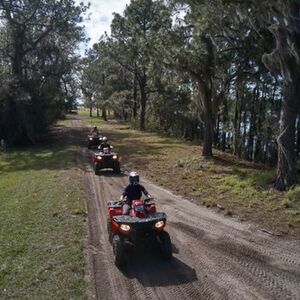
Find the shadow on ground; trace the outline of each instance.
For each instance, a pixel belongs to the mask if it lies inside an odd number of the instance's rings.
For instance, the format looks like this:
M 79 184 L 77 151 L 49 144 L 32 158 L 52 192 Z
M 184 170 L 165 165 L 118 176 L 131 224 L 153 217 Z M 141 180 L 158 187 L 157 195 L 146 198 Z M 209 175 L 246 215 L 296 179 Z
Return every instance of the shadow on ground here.
M 86 129 L 78 127 L 73 128 L 65 126 L 55 126 L 49 133 L 49 135 L 45 136 L 39 145 L 12 149 L 6 153 L 1 155 L 0 170 L 0 174 L 10 172 L 20 171 L 39 170 L 43 169 L 54 170 L 67 169 L 73 167 L 77 159 L 78 147 L 85 146 Z
M 120 269 L 125 276 L 129 278 L 135 278 L 145 287 L 174 286 L 190 283 L 198 280 L 197 275 L 194 269 L 175 257 L 168 261 L 163 260 L 160 256 L 158 251 L 153 251 L 153 249 L 146 249 L 142 248 L 138 249 L 129 255 L 128 260 L 126 265 Z

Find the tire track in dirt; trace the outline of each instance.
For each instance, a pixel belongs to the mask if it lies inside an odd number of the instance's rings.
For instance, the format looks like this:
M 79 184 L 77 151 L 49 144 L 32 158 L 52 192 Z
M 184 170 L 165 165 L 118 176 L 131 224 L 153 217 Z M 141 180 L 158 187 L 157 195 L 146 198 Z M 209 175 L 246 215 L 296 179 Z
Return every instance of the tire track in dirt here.
M 260 295 L 263 294 L 266 298 L 275 299 L 296 299 L 300 296 L 298 292 L 294 293 L 292 291 L 297 285 L 299 274 L 287 273 L 288 277 L 285 276 L 286 274 L 280 270 L 269 265 L 269 259 L 253 251 L 238 244 L 231 243 L 231 241 L 223 240 L 216 242 L 206 238 L 199 239 L 193 231 L 192 236 L 194 240 L 193 244 L 200 250 L 203 256 L 202 265 L 210 260 L 218 262 L 218 264 L 211 268 L 211 270 L 218 268 L 220 272 L 218 282 L 220 282 L 220 274 L 226 274 L 227 281 L 233 274 L 238 278 L 243 279 L 251 289 L 253 291 L 260 289 Z M 187 231 L 187 227 L 180 224 L 173 224 L 177 229 L 182 231 L 190 237 L 190 230 Z M 240 296 L 235 297 L 231 295 L 230 299 L 240 299 Z

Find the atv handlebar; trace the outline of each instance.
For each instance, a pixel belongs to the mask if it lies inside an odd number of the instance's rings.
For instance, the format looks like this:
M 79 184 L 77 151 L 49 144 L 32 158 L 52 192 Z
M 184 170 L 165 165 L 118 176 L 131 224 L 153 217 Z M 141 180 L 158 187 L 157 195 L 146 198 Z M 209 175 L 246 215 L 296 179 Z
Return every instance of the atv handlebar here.
M 156 202 L 154 198 L 150 197 L 152 198 L 147 198 L 143 201 L 145 201 L 145 204 L 155 204 L 155 202 Z

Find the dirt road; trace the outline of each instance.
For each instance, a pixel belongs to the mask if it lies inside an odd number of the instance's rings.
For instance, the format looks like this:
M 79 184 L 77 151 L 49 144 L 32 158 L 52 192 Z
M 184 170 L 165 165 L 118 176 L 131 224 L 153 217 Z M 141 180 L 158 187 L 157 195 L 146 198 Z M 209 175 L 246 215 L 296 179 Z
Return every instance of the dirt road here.
M 158 211 L 165 211 L 168 217 L 167 229 L 171 236 L 174 253 L 174 258 L 169 262 L 161 260 L 159 256 L 144 249 L 129 258 L 129 264 L 122 269 L 118 269 L 113 262 L 112 248 L 108 240 L 106 229 L 107 212 L 106 207 L 106 202 L 118 198 L 127 181 L 127 176 L 117 176 L 110 172 L 102 172 L 100 176 L 95 175 L 89 160 L 89 151 L 82 146 L 81 155 L 81 160 L 84 167 L 83 173 L 87 194 L 88 225 L 89 233 L 87 249 L 89 290 L 88 294 L 90 299 L 218 299 L 300 299 L 300 241 L 290 240 L 279 237 L 275 237 L 261 231 L 255 227 L 215 213 L 205 208 L 194 204 L 172 193 L 149 182 L 143 182 L 149 191 L 157 200 Z M 80 120 L 73 120 L 70 130 L 78 136 L 83 136 L 84 131 L 80 124 Z

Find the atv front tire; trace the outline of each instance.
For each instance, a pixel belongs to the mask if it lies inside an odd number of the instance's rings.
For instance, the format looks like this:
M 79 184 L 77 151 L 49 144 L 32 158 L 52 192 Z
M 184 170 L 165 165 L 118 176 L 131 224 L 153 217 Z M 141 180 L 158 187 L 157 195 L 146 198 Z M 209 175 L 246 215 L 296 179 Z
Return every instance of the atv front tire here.
M 113 245 L 114 261 L 116 266 L 121 266 L 125 264 L 125 255 L 124 246 L 122 241 L 119 235 L 114 235 L 112 241 Z
M 172 258 L 172 246 L 170 237 L 167 231 L 162 231 L 159 235 L 160 244 L 162 257 L 167 260 L 168 260 Z

